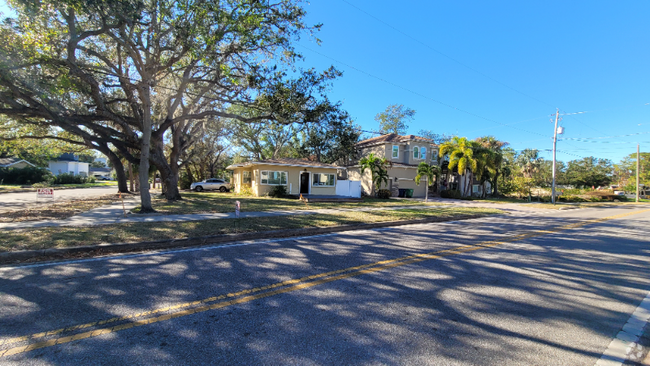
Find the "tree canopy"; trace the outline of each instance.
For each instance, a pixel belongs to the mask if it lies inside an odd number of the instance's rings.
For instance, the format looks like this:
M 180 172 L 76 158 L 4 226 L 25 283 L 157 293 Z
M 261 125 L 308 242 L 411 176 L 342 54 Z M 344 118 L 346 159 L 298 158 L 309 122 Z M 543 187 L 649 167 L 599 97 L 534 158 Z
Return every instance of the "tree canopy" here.
M 406 134 L 408 127 L 407 123 L 413 119 L 416 112 L 415 110 L 399 105 L 395 104 L 393 105 L 389 105 L 384 112 L 378 113 L 375 117 L 375 121 L 379 122 L 379 132 L 385 134 L 396 133 L 394 134 L 402 135 Z
M 322 82 L 340 75 L 334 68 L 321 73 L 311 70 L 290 81 L 280 65 L 290 65 L 300 57 L 291 44 L 304 33 L 316 31 L 320 26 L 309 27 L 303 21 L 305 13 L 298 1 L 284 0 L 265 2 L 250 0 L 229 0 L 216 2 L 204 0 L 164 1 L 80 1 L 44 0 L 37 4 L 27 0 L 13 0 L 11 4 L 19 16 L 2 24 L 0 31 L 4 41 L 0 46 L 0 113 L 24 124 L 43 127 L 55 127 L 77 137 L 75 143 L 106 154 L 120 175 L 122 158 L 140 166 L 143 209 L 151 209 L 147 191 L 148 167 L 150 160 L 161 173 L 167 199 L 180 199 L 177 188 L 179 161 L 184 151 L 198 139 L 208 117 L 232 118 L 245 122 L 270 120 L 288 123 L 313 120 L 318 113 L 319 100 L 313 95 L 325 91 Z M 232 113 L 231 106 L 242 106 L 258 111 L 253 117 Z M 39 138 L 60 138 L 47 132 Z

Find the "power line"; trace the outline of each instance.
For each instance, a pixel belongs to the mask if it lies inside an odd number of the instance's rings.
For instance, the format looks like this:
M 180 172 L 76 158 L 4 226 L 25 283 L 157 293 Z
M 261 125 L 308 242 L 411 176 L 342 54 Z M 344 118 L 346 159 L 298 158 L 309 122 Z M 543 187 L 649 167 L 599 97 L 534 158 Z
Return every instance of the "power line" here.
M 650 134 L 650 132 L 638 132 L 640 133 L 636 133 L 621 135 L 606 136 L 598 137 L 589 137 L 581 138 L 583 137 L 573 138 L 564 138 L 561 140 L 572 140 L 585 142 L 582 140 L 596 140 L 603 139 L 616 138 L 634 136 L 649 134 Z
M 414 37 L 404 32 L 390 24 L 378 18 L 353 4 L 346 0 L 341 0 L 344 2 L 370 17 L 390 28 L 406 37 L 427 48 L 452 61 L 484 77 L 502 86 L 522 95 L 545 105 L 553 107 L 550 104 L 531 96 L 505 84 L 479 71 L 444 53 L 438 50 Z
M 429 100 L 444 106 L 466 114 L 480 119 L 522 131 L 528 133 L 544 136 L 545 135 L 505 124 L 476 114 L 462 109 L 441 101 L 432 98 L 399 85 L 369 73 L 353 66 L 340 61 L 303 45 L 298 45 L 301 47 L 342 65 L 373 78 L 400 89 Z

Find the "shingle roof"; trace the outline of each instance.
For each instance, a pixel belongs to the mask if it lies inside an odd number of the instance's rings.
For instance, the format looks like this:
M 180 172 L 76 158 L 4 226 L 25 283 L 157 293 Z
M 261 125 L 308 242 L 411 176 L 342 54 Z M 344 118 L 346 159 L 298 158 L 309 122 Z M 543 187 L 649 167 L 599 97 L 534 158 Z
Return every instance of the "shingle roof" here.
M 346 169 L 343 167 L 341 167 L 330 164 L 323 163 L 306 159 L 284 158 L 277 159 L 268 159 L 264 160 L 241 163 L 229 165 L 226 169 L 231 170 L 238 167 L 247 167 L 255 165 L 260 165 L 264 164 L 268 165 L 291 166 L 295 166 L 317 168 L 323 168 Z
M 365 140 L 359 142 L 354 146 L 361 147 L 383 143 L 390 142 L 396 142 L 419 141 L 428 142 L 432 144 L 435 144 L 433 140 L 426 138 L 413 135 L 408 135 L 404 136 L 392 133 L 375 137 Z
M 36 166 L 35 165 L 23 159 L 12 157 L 8 158 L 0 158 L 0 167 L 9 167 L 23 161 L 28 164 L 32 166 Z

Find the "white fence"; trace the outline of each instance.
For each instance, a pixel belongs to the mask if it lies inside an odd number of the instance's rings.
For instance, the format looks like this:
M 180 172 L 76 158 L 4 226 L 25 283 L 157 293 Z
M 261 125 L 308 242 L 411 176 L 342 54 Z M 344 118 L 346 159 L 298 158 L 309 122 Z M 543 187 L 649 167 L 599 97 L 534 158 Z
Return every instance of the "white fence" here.
M 347 196 L 351 197 L 360 198 L 361 196 L 361 181 L 343 180 L 338 180 L 336 187 L 336 196 Z

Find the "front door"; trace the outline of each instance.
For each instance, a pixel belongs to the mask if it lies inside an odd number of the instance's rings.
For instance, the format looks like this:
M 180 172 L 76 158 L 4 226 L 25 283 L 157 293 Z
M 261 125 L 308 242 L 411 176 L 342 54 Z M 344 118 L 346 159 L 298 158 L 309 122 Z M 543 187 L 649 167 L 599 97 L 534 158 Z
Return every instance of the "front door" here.
M 303 194 L 308 194 L 309 192 L 309 173 L 307 172 L 302 172 L 300 176 L 300 193 Z

